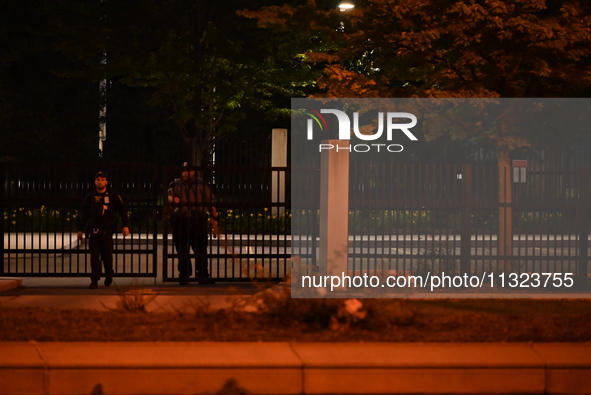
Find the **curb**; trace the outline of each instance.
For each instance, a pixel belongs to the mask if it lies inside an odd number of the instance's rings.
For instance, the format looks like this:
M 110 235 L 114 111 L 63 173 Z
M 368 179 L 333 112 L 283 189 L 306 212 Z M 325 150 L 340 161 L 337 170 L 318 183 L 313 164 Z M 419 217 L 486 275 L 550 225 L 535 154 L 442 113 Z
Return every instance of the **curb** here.
M 6 278 L 0 277 L 0 292 L 3 292 L 18 288 L 22 286 L 22 279 L 18 278 Z
M 189 394 L 216 393 L 232 378 L 238 385 L 253 394 L 467 394 L 482 393 L 505 394 L 525 393 L 532 394 L 591 394 L 591 344 L 555 343 L 303 343 L 160 342 L 0 342 L 0 394 L 91 394 L 98 386 L 106 395 L 121 394 Z

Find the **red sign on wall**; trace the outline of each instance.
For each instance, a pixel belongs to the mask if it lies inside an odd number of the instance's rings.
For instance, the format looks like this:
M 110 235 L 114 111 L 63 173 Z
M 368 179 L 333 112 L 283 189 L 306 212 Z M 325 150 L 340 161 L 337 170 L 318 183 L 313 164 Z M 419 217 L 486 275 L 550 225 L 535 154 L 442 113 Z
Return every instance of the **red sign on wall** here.
M 526 168 L 527 166 L 527 160 L 513 160 L 513 167 L 522 168 Z

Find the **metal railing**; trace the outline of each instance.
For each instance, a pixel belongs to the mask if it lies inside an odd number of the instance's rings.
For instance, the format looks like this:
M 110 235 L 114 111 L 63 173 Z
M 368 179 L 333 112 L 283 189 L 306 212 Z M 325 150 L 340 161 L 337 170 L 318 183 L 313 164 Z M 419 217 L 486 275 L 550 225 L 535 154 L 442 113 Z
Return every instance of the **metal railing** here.
M 163 281 L 177 281 L 176 261 L 178 257 L 173 245 L 167 215 L 168 203 L 165 198 L 168 183 L 180 175 L 180 168 L 168 167 L 163 169 L 151 164 L 0 164 L 0 171 L 3 176 L 0 204 L 4 216 L 0 230 L 3 236 L 0 242 L 0 276 L 42 277 L 67 277 L 90 276 L 89 252 L 86 245 L 77 241 L 76 230 L 79 210 L 85 195 L 94 188 L 94 176 L 98 170 L 106 171 L 112 188 L 120 193 L 127 206 L 132 234 L 125 238 L 120 234 L 115 235 L 114 266 L 116 277 L 162 277 Z M 285 198 L 287 168 L 255 167 L 218 167 L 214 168 L 198 168 L 215 192 L 217 199 L 216 205 L 220 213 L 221 236 L 209 242 L 210 271 L 216 281 L 249 281 L 253 279 L 282 279 L 288 274 L 289 250 L 289 203 Z M 277 188 L 284 188 L 280 194 Z
M 377 275 L 386 272 L 402 274 L 471 273 L 476 274 L 507 271 L 519 273 L 564 272 L 574 273 L 580 284 L 587 284 L 589 269 L 589 238 L 591 230 L 590 206 L 591 202 L 589 168 L 530 167 L 521 180 L 519 172 L 508 169 L 503 175 L 496 164 L 473 164 L 359 163 L 352 162 L 350 172 L 348 268 L 351 274 L 373 273 Z M 316 266 L 319 203 L 311 192 L 320 190 L 318 169 L 309 169 L 309 175 L 293 179 L 302 180 L 308 185 L 298 185 L 296 192 L 308 210 L 293 223 L 304 228 L 295 230 L 304 240 L 298 240 L 297 247 L 305 265 Z M 506 180 L 511 187 L 511 199 L 504 202 L 499 199 L 499 185 Z M 510 218 L 503 222 L 498 219 L 503 214 Z M 501 239 L 504 232 L 512 236 Z
M 36 276 L 59 277 L 87 276 L 90 272 L 90 261 L 86 244 L 77 240 L 77 226 L 79 210 L 84 197 L 94 186 L 94 176 L 98 170 L 107 172 L 111 186 L 123 196 L 132 225 L 132 234 L 125 238 L 120 235 L 115 236 L 114 265 L 117 277 L 155 277 L 157 268 L 157 213 L 159 209 L 159 173 L 157 167 L 149 164 L 87 164 L 69 163 L 47 164 L 0 164 L 3 183 L 0 198 L 0 204 L 4 217 L 0 225 L 2 236 L 0 247 L 0 275 L 28 277 Z
M 385 269 L 398 272 L 455 271 L 476 273 L 509 269 L 516 272 L 567 271 L 574 273 L 581 282 L 586 282 L 589 272 L 589 235 L 591 227 L 591 175 L 588 167 L 529 167 L 524 181 L 512 174 L 499 174 L 497 165 L 481 164 L 466 165 L 389 163 L 368 165 L 352 163 L 350 184 L 349 245 L 350 269 L 354 272 Z M 161 278 L 165 281 L 178 281 L 177 255 L 172 242 L 165 198 L 168 183 L 179 176 L 180 168 L 141 164 L 4 164 L 0 165 L 2 177 L 0 204 L 4 217 L 0 224 L 0 276 L 89 276 L 90 264 L 86 246 L 78 244 L 75 233 L 78 212 L 84 196 L 93 188 L 93 177 L 98 169 L 108 172 L 112 187 L 120 192 L 127 205 L 132 225 L 132 236 L 116 238 L 114 263 L 117 276 Z M 308 212 L 304 239 L 291 240 L 291 210 L 290 189 L 309 191 L 312 208 L 319 188 L 316 169 L 312 169 L 305 185 L 292 185 L 290 168 L 254 167 L 196 168 L 212 187 L 216 195 L 222 233 L 219 238 L 209 240 L 210 272 L 216 281 L 278 280 L 289 274 L 293 254 L 315 265 L 318 242 L 317 208 Z M 499 213 L 510 213 L 512 237 L 504 254 L 499 251 Z M 509 203 L 499 203 L 499 181 L 509 176 L 513 197 Z
M 210 275 L 217 281 L 279 280 L 289 275 L 289 264 L 291 256 L 290 243 L 290 210 L 289 201 L 282 199 L 289 183 L 288 168 L 280 167 L 197 167 L 192 169 L 211 186 L 216 197 L 215 202 L 219 217 L 220 235 L 216 238 L 210 237 L 209 241 Z M 163 281 L 178 281 L 177 261 L 178 254 L 171 242 L 166 242 L 163 251 Z M 165 167 L 164 172 L 163 194 L 166 194 L 167 185 L 180 175 L 181 168 L 175 167 Z M 167 220 L 163 232 L 163 239 L 171 241 L 171 225 Z M 163 210 L 169 214 L 173 207 L 167 201 Z

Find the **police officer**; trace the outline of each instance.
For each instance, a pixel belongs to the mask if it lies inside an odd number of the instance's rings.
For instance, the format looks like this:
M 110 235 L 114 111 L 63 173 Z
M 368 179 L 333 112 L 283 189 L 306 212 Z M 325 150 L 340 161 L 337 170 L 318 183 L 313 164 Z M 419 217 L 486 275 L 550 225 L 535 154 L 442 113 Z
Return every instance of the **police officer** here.
M 91 192 L 85 197 L 78 224 L 78 240 L 83 240 L 83 231 L 88 237 L 91 256 L 91 280 L 90 289 L 96 289 L 102 273 L 101 261 L 104 266 L 105 272 L 104 286 L 111 286 L 113 279 L 113 235 L 116 229 L 117 213 L 121 217 L 123 224 L 122 233 L 124 237 L 130 233 L 129 222 L 125 205 L 120 196 L 109 188 L 106 173 L 98 172 L 95 177 L 95 191 Z
M 218 216 L 214 202 L 214 196 L 209 186 L 200 178 L 196 177 L 194 170 L 185 162 L 182 170 L 180 179 L 176 179 L 169 184 L 168 199 L 174 210 L 171 216 L 171 222 L 175 247 L 179 256 L 178 265 L 180 285 L 187 285 L 192 274 L 192 265 L 190 257 L 190 248 L 195 254 L 196 277 L 201 284 L 209 284 L 213 283 L 208 270 L 208 257 L 207 250 L 209 231 L 215 236 L 218 232 Z M 211 227 L 208 227 L 208 213 Z

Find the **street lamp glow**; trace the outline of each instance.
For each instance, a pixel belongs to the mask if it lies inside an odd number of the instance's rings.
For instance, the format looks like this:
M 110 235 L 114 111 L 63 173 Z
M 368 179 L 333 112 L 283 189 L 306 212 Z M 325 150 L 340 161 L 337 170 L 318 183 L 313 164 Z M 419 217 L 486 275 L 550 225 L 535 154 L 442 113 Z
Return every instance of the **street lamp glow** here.
M 354 8 L 356 6 L 350 1 L 342 1 L 339 5 L 339 7 L 340 11 L 344 12 Z

